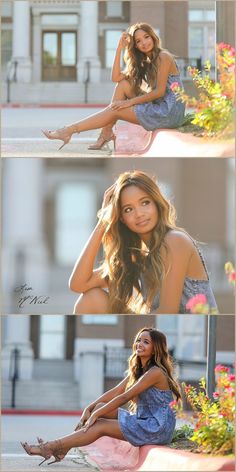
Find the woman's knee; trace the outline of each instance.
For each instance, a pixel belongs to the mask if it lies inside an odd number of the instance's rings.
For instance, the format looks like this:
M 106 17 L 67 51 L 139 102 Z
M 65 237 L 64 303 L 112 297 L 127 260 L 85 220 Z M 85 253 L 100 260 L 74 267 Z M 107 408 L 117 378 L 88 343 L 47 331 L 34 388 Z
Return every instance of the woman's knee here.
M 133 91 L 132 87 L 130 83 L 127 79 L 123 79 L 119 82 L 118 82 L 115 88 L 119 90 L 122 90 L 124 93 L 128 98 L 132 95 L 133 97 Z
M 74 314 L 83 314 L 87 313 L 92 314 L 104 314 L 108 313 L 108 309 L 109 301 L 108 295 L 103 289 L 99 288 L 93 288 L 80 295 L 80 296 L 76 302 L 74 308 Z

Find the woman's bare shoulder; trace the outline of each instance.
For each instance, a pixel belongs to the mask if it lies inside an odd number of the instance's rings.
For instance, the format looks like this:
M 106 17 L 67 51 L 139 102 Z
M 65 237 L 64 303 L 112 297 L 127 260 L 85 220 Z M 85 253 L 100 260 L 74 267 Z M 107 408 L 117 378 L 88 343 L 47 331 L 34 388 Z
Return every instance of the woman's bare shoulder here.
M 162 59 L 170 63 L 173 62 L 173 55 L 167 50 L 161 50 L 158 57 L 162 60 Z
M 192 250 L 193 246 L 193 242 L 191 238 L 188 234 L 183 231 L 179 230 L 175 229 L 177 230 L 172 230 L 168 231 L 164 239 L 165 243 L 171 248 L 176 249 L 187 249 Z

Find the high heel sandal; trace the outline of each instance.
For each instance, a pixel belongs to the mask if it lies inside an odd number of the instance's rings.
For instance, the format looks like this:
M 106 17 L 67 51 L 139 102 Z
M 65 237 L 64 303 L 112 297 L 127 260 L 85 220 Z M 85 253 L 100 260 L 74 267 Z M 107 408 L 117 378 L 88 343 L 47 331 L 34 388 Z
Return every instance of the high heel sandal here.
M 62 451 L 61 440 L 56 440 L 51 442 L 55 444 L 55 448 L 51 449 L 48 442 L 44 443 L 43 443 L 42 439 L 38 438 L 37 437 L 39 445 L 30 445 L 26 442 L 21 444 L 25 451 L 28 455 L 38 455 L 43 457 L 44 459 L 37 465 L 41 466 L 45 461 L 49 459 L 53 456 L 54 457 L 54 461 L 49 462 L 48 465 L 50 465 L 56 462 L 60 462 L 64 459 L 65 455 Z M 37 448 L 40 450 L 36 452 L 32 452 L 32 448 Z
M 107 144 L 111 141 L 113 141 L 114 147 L 115 150 L 115 146 L 116 136 L 112 131 L 112 134 L 108 137 L 107 137 L 101 132 L 96 142 L 96 143 L 89 145 L 88 148 L 90 150 L 100 150 Z
M 49 139 L 54 140 L 54 139 L 58 139 L 63 141 L 63 143 L 59 148 L 58 150 L 62 149 L 64 146 L 70 142 L 72 135 L 74 131 L 71 132 L 65 127 L 54 131 L 44 130 L 43 129 L 41 130 L 44 135 Z

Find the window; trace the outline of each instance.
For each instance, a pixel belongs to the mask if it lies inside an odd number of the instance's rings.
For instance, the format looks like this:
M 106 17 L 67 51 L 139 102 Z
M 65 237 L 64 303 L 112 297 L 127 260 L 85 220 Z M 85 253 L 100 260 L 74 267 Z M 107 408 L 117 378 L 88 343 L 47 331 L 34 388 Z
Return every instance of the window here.
M 110 1 L 106 2 L 106 13 L 107 17 L 122 17 L 122 1 Z
M 7 63 L 11 60 L 12 54 L 12 30 L 10 29 L 2 29 L 1 34 L 1 61 L 2 67 L 6 67 Z
M 203 65 L 206 60 L 210 60 L 212 67 L 212 75 L 214 75 L 215 69 L 215 59 L 216 25 L 216 16 L 215 5 L 210 2 L 208 7 L 204 9 L 195 9 L 190 7 L 189 12 L 189 59 L 200 58 Z
M 63 266 L 71 266 L 75 261 L 82 250 L 89 237 L 94 225 L 96 212 L 97 208 L 96 207 L 97 202 L 95 190 L 92 184 L 83 182 L 78 183 L 70 183 L 62 184 L 59 188 L 56 195 L 56 215 L 55 254 L 57 262 Z
M 82 315 L 82 323 L 85 324 L 90 324 L 109 325 L 115 325 L 118 323 L 118 319 L 117 315 Z
M 65 337 L 65 317 L 61 315 L 41 315 L 40 318 L 40 332 L 39 355 L 40 359 L 64 359 L 65 355 L 65 347 L 64 343 Z
M 167 337 L 168 345 L 169 349 L 174 349 L 174 355 L 177 359 L 198 360 L 202 360 L 205 356 L 204 350 L 205 340 L 205 321 L 204 317 L 197 318 L 190 315 L 170 315 L 167 317 L 164 315 L 159 315 L 157 321 L 157 328 L 164 332 Z
M 113 63 L 117 46 L 121 35 L 123 31 L 121 30 L 108 30 L 110 31 L 106 31 L 106 37 L 105 35 L 106 40 L 106 44 L 105 61 L 105 67 L 108 68 L 112 68 Z

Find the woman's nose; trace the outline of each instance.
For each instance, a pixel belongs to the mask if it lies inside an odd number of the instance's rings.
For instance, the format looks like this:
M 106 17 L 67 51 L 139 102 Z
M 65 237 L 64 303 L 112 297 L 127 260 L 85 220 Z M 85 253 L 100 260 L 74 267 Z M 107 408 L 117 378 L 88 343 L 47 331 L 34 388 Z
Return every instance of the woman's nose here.
M 143 207 L 138 207 L 135 209 L 135 213 L 136 217 L 138 217 L 142 215 L 143 213 Z

